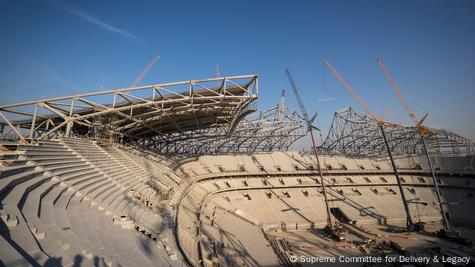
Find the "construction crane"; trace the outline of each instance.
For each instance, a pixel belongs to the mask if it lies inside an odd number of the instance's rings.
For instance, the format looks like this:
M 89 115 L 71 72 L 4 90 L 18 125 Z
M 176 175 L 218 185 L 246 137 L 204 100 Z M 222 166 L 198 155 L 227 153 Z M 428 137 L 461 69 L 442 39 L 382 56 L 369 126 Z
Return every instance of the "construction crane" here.
M 287 111 L 287 109 L 285 103 L 285 89 L 282 89 L 279 103 L 275 111 L 274 121 L 276 121 L 280 123 L 283 123 L 286 119 L 285 115 Z M 286 141 L 285 143 L 285 139 L 281 139 L 277 144 L 278 149 L 281 150 L 284 148 Z
M 323 172 L 321 166 L 320 159 L 313 132 L 312 120 L 316 117 L 314 116 L 311 121 L 309 117 L 295 83 L 293 78 L 288 68 L 286 68 L 285 71 L 291 85 L 292 89 L 297 101 L 303 117 L 307 125 L 307 129 L 310 133 L 311 138 L 312 142 L 312 149 L 316 159 L 318 172 L 319 172 L 325 204 L 327 215 L 327 225 L 325 228 L 329 234 L 335 238 L 339 238 L 336 232 L 336 229 L 332 221 L 326 190 L 325 181 L 323 176 Z
M 134 81 L 131 86 L 131 87 L 135 87 L 136 86 L 142 81 L 145 76 L 155 64 L 159 59 L 161 57 L 158 55 L 156 55 L 146 66 L 141 72 L 137 78 Z
M 280 100 L 279 103 L 278 107 L 276 111 L 276 115 L 275 120 L 279 121 L 283 121 L 285 119 L 284 116 L 286 110 L 285 105 L 285 91 L 284 88 L 281 92 Z
M 398 87 L 394 81 L 391 75 L 385 66 L 380 58 L 377 58 L 377 63 L 383 72 L 387 79 L 391 87 L 398 97 L 401 103 L 406 111 L 418 130 L 420 135 L 423 146 L 424 153 L 426 157 L 431 173 L 435 191 L 437 198 L 443 223 L 443 232 L 439 232 L 446 237 L 448 236 L 455 241 L 459 240 L 463 241 L 461 243 L 465 242 L 462 237 L 458 233 L 451 230 L 450 224 L 445 212 L 444 202 L 443 201 L 439 186 L 436 178 L 436 174 L 426 146 L 425 136 L 429 133 L 435 130 L 428 128 L 423 125 L 424 120 L 427 118 L 428 114 L 426 113 L 424 117 L 419 121 L 407 102 L 402 95 Z
M 385 121 L 381 118 L 383 117 L 377 118 L 372 111 L 361 98 L 356 92 L 349 84 L 336 70 L 328 61 L 327 59 L 324 59 L 323 62 L 329 69 L 335 77 L 339 80 L 365 111 L 368 116 L 374 121 L 380 129 L 382 134 L 385 145 L 388 153 L 395 176 L 397 181 L 403 204 L 404 209 L 406 214 L 406 222 L 408 231 L 419 230 L 415 227 L 420 227 L 420 224 L 414 224 L 411 216 L 408 204 L 402 184 L 392 153 L 384 128 L 385 125 L 396 125 Z

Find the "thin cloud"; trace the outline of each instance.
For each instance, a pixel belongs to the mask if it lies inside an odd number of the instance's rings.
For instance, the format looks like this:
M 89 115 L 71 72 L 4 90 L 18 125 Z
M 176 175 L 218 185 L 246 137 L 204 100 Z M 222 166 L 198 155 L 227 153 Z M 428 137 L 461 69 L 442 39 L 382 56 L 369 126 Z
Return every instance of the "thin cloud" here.
M 109 31 L 120 35 L 127 38 L 139 40 L 141 39 L 135 35 L 120 29 L 116 27 L 106 23 L 83 12 L 62 6 L 56 3 L 51 1 L 47 1 L 47 2 L 56 7 L 66 12 L 74 15 L 82 19 L 91 24 L 96 25 L 104 29 Z
M 317 102 L 324 102 L 336 100 L 336 98 L 334 97 L 331 97 L 327 98 L 322 98 L 317 100 Z

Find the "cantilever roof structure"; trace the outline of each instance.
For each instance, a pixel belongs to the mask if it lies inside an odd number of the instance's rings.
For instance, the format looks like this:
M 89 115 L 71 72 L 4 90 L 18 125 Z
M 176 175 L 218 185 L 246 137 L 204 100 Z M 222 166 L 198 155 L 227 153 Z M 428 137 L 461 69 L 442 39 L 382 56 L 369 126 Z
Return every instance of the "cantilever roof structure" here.
M 382 157 L 386 154 L 386 150 L 382 136 L 379 128 L 371 118 L 359 112 L 352 108 L 346 108 L 335 112 L 331 127 L 327 136 L 322 145 L 322 150 L 327 153 L 348 155 L 353 156 L 378 157 Z M 473 155 L 475 151 L 475 143 L 471 140 L 444 129 L 434 129 L 426 137 L 427 146 L 429 154 L 434 155 Z M 422 142 L 417 128 L 412 126 L 405 126 L 393 124 L 384 125 L 392 151 L 394 155 L 414 155 L 423 154 Z
M 0 106 L 0 138 L 18 140 L 25 142 L 38 140 L 73 136 L 118 142 L 135 146 L 139 146 L 158 153 L 181 154 L 226 153 L 268 151 L 287 149 L 294 142 L 305 135 L 303 128 L 303 121 L 297 113 L 289 111 L 282 98 L 280 104 L 253 117 L 245 117 L 256 110 L 254 102 L 258 95 L 258 75 L 245 75 L 133 87 L 18 103 Z
M 132 142 L 126 142 L 130 145 L 144 147 L 155 152 L 161 153 L 184 154 L 188 155 L 205 154 L 232 153 L 247 152 L 245 153 L 262 152 L 267 152 L 277 150 L 287 150 L 294 142 L 303 137 L 306 133 L 304 126 L 304 120 L 295 112 L 288 109 L 283 100 L 279 104 L 265 111 L 259 112 L 257 116 L 250 115 L 242 119 L 237 125 L 231 135 L 228 136 L 226 127 L 213 127 L 202 129 L 198 132 L 195 131 L 186 137 L 177 133 L 168 136 L 169 139 L 167 143 L 163 143 L 158 136 L 153 138 L 132 140 Z
M 168 136 L 179 134 L 185 138 L 193 137 L 195 132 L 212 127 L 225 127 L 227 134 L 231 133 L 238 122 L 246 115 L 254 110 L 253 102 L 257 99 L 258 89 L 258 75 L 245 75 L 241 76 L 226 77 L 159 84 L 126 88 L 38 100 L 0 106 L 0 132 L 3 136 L 24 141 L 28 139 L 46 139 L 64 136 L 78 136 L 127 140 L 131 140 L 156 137 L 166 142 Z

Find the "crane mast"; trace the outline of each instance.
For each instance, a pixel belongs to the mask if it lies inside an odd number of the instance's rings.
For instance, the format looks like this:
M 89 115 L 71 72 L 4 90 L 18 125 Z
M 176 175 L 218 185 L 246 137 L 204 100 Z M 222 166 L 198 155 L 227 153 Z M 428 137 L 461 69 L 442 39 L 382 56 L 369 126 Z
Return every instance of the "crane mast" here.
M 386 77 L 391 87 L 398 97 L 401 103 L 405 109 L 411 119 L 414 123 L 420 135 L 423 146 L 424 153 L 426 157 L 429 167 L 431 171 L 432 179 L 438 202 L 443 222 L 443 226 L 446 233 L 451 231 L 449 222 L 446 215 L 444 205 L 434 169 L 428 153 L 425 138 L 425 134 L 428 132 L 426 126 L 425 128 L 422 124 L 427 115 L 420 121 L 418 121 L 416 115 L 412 110 L 409 105 L 403 97 L 399 89 L 395 83 L 391 75 L 383 63 L 380 58 L 377 58 L 377 63 L 382 70 Z
M 325 179 L 324 181 L 323 172 L 321 166 L 320 159 L 313 132 L 313 128 L 307 112 L 304 105 L 295 83 L 291 74 L 287 67 L 285 70 L 290 83 L 294 94 L 296 98 L 304 119 L 307 125 L 307 129 L 310 133 L 311 138 L 312 142 L 312 148 L 314 155 L 316 159 L 318 172 L 319 172 L 325 204 L 327 215 L 327 228 L 334 236 L 334 227 L 331 216 L 330 212 L 329 201 L 326 192 Z
M 403 206 L 406 214 L 406 218 L 407 228 L 410 232 L 414 230 L 414 224 L 410 212 L 408 204 L 399 174 L 392 153 L 384 128 L 385 124 L 389 124 L 381 119 L 376 118 L 375 114 L 371 110 L 366 104 L 363 100 L 349 84 L 336 70 L 328 61 L 327 59 L 324 59 L 323 62 L 329 69 L 332 73 L 344 86 L 357 101 L 360 105 L 370 117 L 373 121 L 374 120 L 380 129 L 390 160 L 393 169 L 398 185 L 399 190 L 401 195 Z
M 276 112 L 275 120 L 279 121 L 283 121 L 285 119 L 284 116 L 286 110 L 285 105 L 285 91 L 284 88 L 281 92 L 281 96 L 280 99 Z

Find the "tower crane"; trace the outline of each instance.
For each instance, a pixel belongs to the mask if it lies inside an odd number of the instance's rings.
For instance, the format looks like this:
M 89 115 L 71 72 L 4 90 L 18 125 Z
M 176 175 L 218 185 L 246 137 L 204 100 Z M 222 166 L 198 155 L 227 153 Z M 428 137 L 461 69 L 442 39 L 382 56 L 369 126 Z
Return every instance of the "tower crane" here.
M 315 116 L 311 119 L 309 117 L 295 83 L 291 73 L 287 67 L 285 71 L 292 88 L 294 94 L 298 103 L 300 109 L 302 113 L 303 118 L 307 125 L 307 129 L 310 133 L 311 138 L 312 142 L 312 148 L 314 155 L 316 159 L 318 172 L 319 172 L 325 204 L 327 215 L 327 225 L 325 229 L 330 235 L 338 240 L 341 240 L 341 237 L 337 234 L 337 230 L 335 226 L 332 221 L 330 210 L 328 197 L 327 197 L 325 181 L 323 176 L 323 172 L 321 166 L 320 159 L 313 132 L 314 127 L 312 125 L 312 121 L 314 120 Z
M 287 110 L 285 104 L 285 91 L 286 90 L 282 89 L 279 103 L 275 111 L 274 121 L 281 123 L 286 119 L 285 116 Z M 285 144 L 285 140 L 283 139 L 282 139 L 278 142 L 277 146 L 279 150 L 282 150 L 283 149 Z
M 450 238 L 460 243 L 464 243 L 466 239 L 462 238 L 458 232 L 454 232 L 451 230 L 450 223 L 445 212 L 444 203 L 442 197 L 438 184 L 435 171 L 427 149 L 425 137 L 431 132 L 434 132 L 435 130 L 424 126 L 423 123 L 429 114 L 427 112 L 419 122 L 415 114 L 407 102 L 402 95 L 398 87 L 394 81 L 392 76 L 387 69 L 380 58 L 377 58 L 377 63 L 385 75 L 387 80 L 391 87 L 398 97 L 401 103 L 418 130 L 422 142 L 424 154 L 425 154 L 431 173 L 433 182 L 442 219 L 443 225 L 443 231 L 438 232 L 443 236 Z
M 363 100 L 350 85 L 336 70 L 328 61 L 327 59 L 324 59 L 323 62 L 337 79 L 340 81 L 353 97 L 365 111 L 368 116 L 375 122 L 380 129 L 391 163 L 398 185 L 402 200 L 404 209 L 406 214 L 406 222 L 408 231 L 418 230 L 414 228 L 420 226 L 414 224 L 411 216 L 408 204 L 402 184 L 392 153 L 384 128 L 385 125 L 396 125 L 385 121 L 381 118 L 377 118 L 370 108 L 366 104 Z
M 280 99 L 277 110 L 276 111 L 276 118 L 274 118 L 278 121 L 281 121 L 285 119 L 284 116 L 286 110 L 285 103 L 285 91 L 286 90 L 282 89 Z
M 155 64 L 159 59 L 160 57 L 160 55 L 156 55 L 146 66 L 141 72 L 137 78 L 134 81 L 131 86 L 132 87 L 134 87 L 138 85 L 142 80 L 145 76 Z

